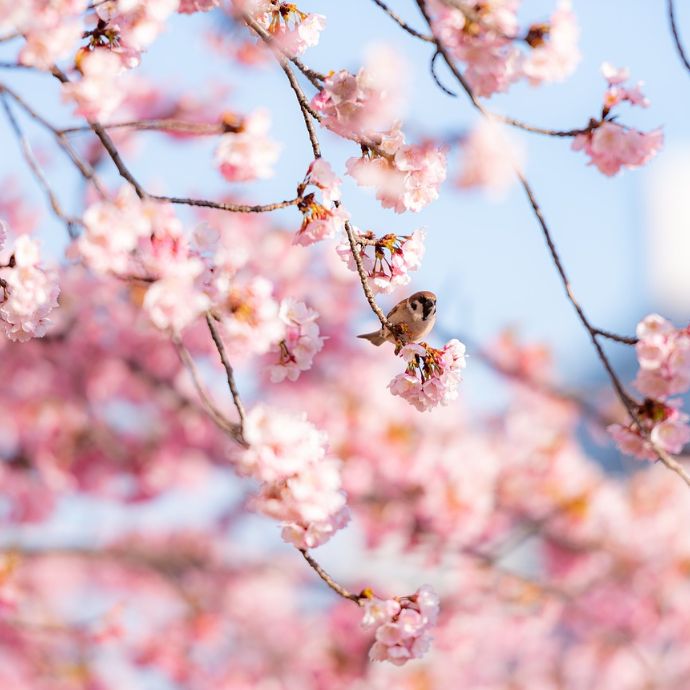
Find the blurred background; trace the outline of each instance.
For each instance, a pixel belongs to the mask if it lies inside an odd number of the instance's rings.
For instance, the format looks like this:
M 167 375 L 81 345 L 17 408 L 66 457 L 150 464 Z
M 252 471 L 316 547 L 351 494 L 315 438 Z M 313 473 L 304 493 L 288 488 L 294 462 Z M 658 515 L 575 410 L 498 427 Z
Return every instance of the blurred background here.
M 509 132 L 526 150 L 526 172 L 547 219 L 578 298 L 594 325 L 631 336 L 638 321 L 649 312 L 658 312 L 680 324 L 687 323 L 690 306 L 690 75 L 684 70 L 671 39 L 665 3 L 574 0 L 573 7 L 580 23 L 582 60 L 575 74 L 563 84 L 533 88 L 521 84 L 488 102 L 491 108 L 545 128 L 566 129 L 581 127 L 600 110 L 605 83 L 598 70 L 603 61 L 629 68 L 632 81 L 643 80 L 650 108 L 624 109 L 622 121 L 645 131 L 663 125 L 666 139 L 663 151 L 644 168 L 608 178 L 586 163 L 585 155 L 570 150 L 571 141 L 517 131 Z M 411 287 L 435 291 L 439 297 L 439 333 L 484 343 L 506 328 L 514 328 L 525 341 L 542 343 L 551 349 L 559 383 L 597 399 L 607 380 L 588 339 L 566 297 L 524 193 L 514 185 L 500 201 L 479 192 L 459 191 L 453 183 L 459 167 L 455 148 L 440 198 L 418 214 L 399 215 L 381 208 L 371 193 L 344 177 L 343 200 L 359 228 L 404 234 L 422 226 L 428 230 L 426 258 Z M 259 204 L 290 197 L 312 158 L 301 115 L 282 72 L 270 61 L 242 70 L 219 51 L 208 50 L 215 32 L 229 28 L 217 13 L 173 17 L 167 31 L 144 57 L 141 70 L 146 77 L 172 90 L 220 100 L 228 111 L 246 112 L 261 105 L 271 109 L 272 135 L 285 146 L 273 179 L 246 185 L 229 185 L 211 162 L 216 141 L 205 137 L 178 142 L 153 132 L 139 136 L 137 148 L 126 153 L 128 166 L 149 188 L 172 196 L 190 192 L 213 200 L 228 194 Z M 318 46 L 305 53 L 305 63 L 322 72 L 344 68 L 356 72 L 372 45 L 387 44 L 404 56 L 409 87 L 404 129 L 413 143 L 427 136 L 454 142 L 469 131 L 478 119 L 467 98 L 445 96 L 429 78 L 430 47 L 406 34 L 369 0 L 304 0 L 301 9 L 326 14 L 328 23 Z M 45 540 L 101 539 L 144 521 L 149 527 L 200 524 L 239 490 L 225 481 L 210 485 L 207 496 L 177 494 L 125 512 L 102 501 L 72 500 L 40 534 L 21 526 L 21 538 Z M 0 174 L 5 194 L 20 190 L 41 214 L 42 242 L 58 260 L 66 245 L 64 227 L 50 215 L 5 122 L 0 127 Z M 41 112 L 63 127 L 74 121 L 60 102 L 56 81 L 47 76 L 3 69 L 0 78 L 23 94 Z M 472 360 L 464 379 L 464 406 L 478 410 L 499 410 L 505 397 L 494 375 Z M 259 518 L 239 537 L 248 551 L 280 546 L 276 527 Z M 343 177 L 345 160 L 356 153 L 355 147 L 324 131 L 320 136 L 324 156 Z M 336 563 L 347 576 L 347 543 L 357 541 L 356 525 L 320 552 L 323 562 Z M 61 175 L 50 180 L 68 208 L 80 208 L 82 187 L 76 176 Z M 606 346 L 623 381 L 631 381 L 637 368 L 633 349 L 612 343 Z M 548 17 L 555 4 L 550 0 L 523 2 L 522 21 L 527 24 Z M 47 155 L 48 141 L 34 123 L 18 114 L 37 153 Z M 391 7 L 414 26 L 423 26 L 412 0 L 390 0 Z M 593 446 L 593 454 L 618 472 L 627 465 L 611 447 Z M 678 3 L 679 29 L 690 43 L 690 5 Z M 295 226 L 295 213 L 289 209 L 274 216 L 289 229 Z M 366 329 L 374 320 L 362 298 L 361 325 Z M 396 294 L 379 301 L 387 309 L 404 295 Z M 0 62 L 14 55 L 10 46 L 0 46 Z M 438 76 L 453 89 L 452 79 L 439 64 Z M 107 166 L 104 176 L 117 185 L 117 175 Z M 185 209 L 178 209 L 180 216 L 193 219 Z

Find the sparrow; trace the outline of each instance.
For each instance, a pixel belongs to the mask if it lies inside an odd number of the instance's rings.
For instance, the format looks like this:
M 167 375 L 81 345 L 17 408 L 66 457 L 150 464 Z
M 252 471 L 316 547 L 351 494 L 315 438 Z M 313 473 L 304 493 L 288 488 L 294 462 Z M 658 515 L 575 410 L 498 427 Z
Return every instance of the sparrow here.
M 427 291 L 420 291 L 397 303 L 388 314 L 387 319 L 392 325 L 400 327 L 400 333 L 392 333 L 386 326 L 374 332 L 359 335 L 356 337 L 366 339 L 377 347 L 387 341 L 397 345 L 397 341 L 401 336 L 409 342 L 419 342 L 429 334 L 435 324 L 436 306 L 436 297 L 434 293 Z

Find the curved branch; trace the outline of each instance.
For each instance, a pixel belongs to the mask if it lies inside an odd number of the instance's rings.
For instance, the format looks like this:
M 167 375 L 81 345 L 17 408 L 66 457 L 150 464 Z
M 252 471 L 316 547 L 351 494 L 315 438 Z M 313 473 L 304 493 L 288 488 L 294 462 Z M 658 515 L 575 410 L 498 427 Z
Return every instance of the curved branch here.
M 424 41 L 432 43 L 436 43 L 434 37 L 422 33 L 416 30 L 404 21 L 381 0 L 372 0 L 377 5 L 404 30 L 411 35 Z
M 686 69 L 690 72 L 690 62 L 682 44 L 676 22 L 674 6 L 673 0 L 668 0 L 668 13 L 670 26 L 678 54 Z

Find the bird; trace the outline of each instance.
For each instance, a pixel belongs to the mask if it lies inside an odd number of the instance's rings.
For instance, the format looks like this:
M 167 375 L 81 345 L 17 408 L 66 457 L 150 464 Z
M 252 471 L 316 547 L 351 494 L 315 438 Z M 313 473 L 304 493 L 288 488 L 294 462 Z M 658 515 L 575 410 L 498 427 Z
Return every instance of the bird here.
M 430 333 L 435 323 L 436 313 L 436 295 L 428 291 L 420 291 L 397 303 L 387 315 L 387 320 L 394 326 L 399 326 L 400 333 L 392 332 L 385 326 L 377 331 L 358 335 L 357 337 L 367 340 L 377 347 L 387 341 L 397 345 L 401 338 L 409 342 L 419 342 Z

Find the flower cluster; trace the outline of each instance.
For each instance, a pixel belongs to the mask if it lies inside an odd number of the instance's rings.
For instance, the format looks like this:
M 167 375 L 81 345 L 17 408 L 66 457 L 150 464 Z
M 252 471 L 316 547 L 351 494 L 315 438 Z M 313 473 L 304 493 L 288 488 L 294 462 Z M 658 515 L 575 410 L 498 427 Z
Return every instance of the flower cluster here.
M 324 15 L 302 12 L 295 4 L 276 0 L 250 0 L 244 3 L 244 11 L 251 15 L 271 36 L 273 40 L 285 54 L 292 58 L 302 55 L 309 48 L 318 44 L 320 36 L 326 25 L 326 19 Z
M 355 234 L 358 241 L 358 249 L 369 284 L 374 292 L 389 293 L 398 288 L 410 283 L 409 271 L 419 270 L 425 250 L 426 231 L 422 229 L 415 230 L 411 235 L 398 235 L 390 233 L 376 239 L 371 231 L 362 234 L 355 228 Z M 349 243 L 345 241 L 338 246 L 337 251 L 350 270 L 357 271 Z M 373 256 L 369 254 L 369 247 L 373 247 Z
M 369 658 L 374 661 L 389 661 L 396 665 L 402 665 L 412 659 L 421 658 L 428 650 L 432 640 L 429 629 L 436 623 L 439 610 L 439 598 L 430 586 L 424 585 L 409 597 L 399 597 L 383 600 L 377 598 L 368 590 L 364 591 L 365 598 L 361 599 L 364 612 L 362 627 L 366 629 L 375 629 L 375 641 L 369 652 Z
M 522 167 L 523 151 L 513 139 L 507 135 L 499 125 L 484 118 L 462 142 L 462 160 L 460 173 L 455 182 L 462 188 L 472 188 L 479 187 L 485 189 L 488 194 L 494 197 L 501 197 L 516 180 L 515 172 Z
M 432 0 L 434 32 L 456 58 L 466 64 L 464 76 L 475 94 L 479 96 L 489 96 L 494 93 L 506 91 L 512 83 L 524 78 L 534 85 L 549 81 L 561 81 L 573 72 L 581 58 L 577 45 L 579 32 L 568 0 L 561 1 L 550 22 L 532 24 L 524 35 L 520 34 L 517 15 L 520 0 L 495 0 L 479 3 L 468 0 L 456 0 L 452 3 L 441 0 Z M 520 41 L 530 49 L 524 54 L 517 46 Z
M 270 178 L 273 174 L 273 167 L 279 156 L 282 146 L 268 137 L 268 133 L 270 126 L 270 115 L 266 110 L 260 109 L 245 117 L 242 121 L 221 137 L 215 152 L 215 161 L 221 173 L 229 181 L 240 182 Z
M 89 34 L 92 45 L 106 45 L 121 54 L 128 66 L 133 67 L 139 63 L 141 54 L 155 41 L 165 28 L 166 22 L 178 9 L 181 0 L 107 0 L 95 4 L 97 25 Z
M 640 83 L 633 87 L 623 87 L 623 83 L 628 77 L 627 70 L 617 70 L 605 62 L 602 66 L 602 72 L 608 84 L 604 99 L 600 122 L 595 121 L 588 131 L 576 136 L 572 145 L 573 150 L 583 150 L 590 158 L 590 164 L 594 165 L 605 175 L 612 176 L 618 173 L 621 168 L 635 169 L 643 165 L 656 155 L 663 145 L 664 137 L 661 129 L 643 132 L 609 120 L 611 108 L 626 101 L 635 106 L 647 107 L 649 102 L 642 93 Z
M 690 439 L 689 416 L 679 411 L 680 400 L 667 400 L 670 396 L 686 392 L 690 386 L 690 329 L 677 329 L 667 320 L 656 314 L 650 314 L 638 324 L 636 351 L 640 368 L 635 381 L 636 387 L 648 397 L 636 411 L 643 427 L 641 431 L 634 423 L 626 426 L 615 424 L 608 428 L 622 451 L 640 458 L 654 460 L 658 456 L 646 436 L 658 447 L 670 453 L 678 453 Z
M 280 303 L 279 318 L 285 325 L 285 336 L 278 344 L 271 349 L 271 354 L 278 354 L 278 362 L 274 356 L 269 370 L 271 382 L 277 383 L 285 380 L 296 381 L 302 372 L 310 369 L 315 355 L 323 348 L 324 339 L 320 334 L 320 330 L 316 321 L 319 315 L 303 303 L 292 298 L 287 298 Z
M 683 393 L 690 388 L 690 328 L 677 329 L 667 320 L 656 314 L 648 316 L 638 324 L 636 333 L 638 341 L 635 347 L 640 368 L 634 385 L 644 394 L 655 399 L 666 399 L 670 396 Z
M 82 24 L 81 15 L 87 8 L 87 0 L 53 0 L 47 4 L 44 0 L 26 0 L 20 3 L 4 3 L 0 10 L 0 33 L 4 35 L 20 34 L 27 40 L 19 53 L 19 61 L 23 64 L 45 70 L 49 70 L 56 61 L 70 56 L 82 35 Z
M 380 143 L 381 133 L 389 131 L 394 125 L 399 98 L 388 84 L 381 83 L 377 69 L 373 67 L 363 67 L 355 76 L 346 70 L 340 70 L 327 76 L 321 91 L 312 99 L 311 105 L 321 116 L 323 125 L 344 137 L 373 145 Z
M 427 411 L 440 404 L 445 405 L 450 401 L 456 399 L 458 394 L 458 385 L 461 379 L 461 372 L 466 366 L 465 345 L 456 339 L 451 339 L 440 351 L 424 344 L 411 343 L 403 346 L 399 353 L 407 363 L 406 371 L 394 377 L 388 387 L 393 395 L 402 397 L 420 411 Z
M 306 416 L 291 415 L 280 410 L 258 405 L 248 413 L 245 425 L 245 439 L 249 447 L 236 455 L 238 471 L 243 475 L 253 477 L 262 483 L 253 503 L 254 510 L 282 522 L 282 539 L 302 549 L 314 548 L 328 541 L 333 534 L 347 524 L 349 517 L 345 494 L 341 488 L 339 461 L 326 455 L 327 436 L 307 421 Z
M 444 151 L 430 143 L 415 145 L 406 145 L 402 132 L 397 128 L 394 132 L 382 139 L 382 144 L 374 148 L 363 147 L 367 150 L 361 158 L 349 158 L 346 164 L 348 172 L 360 186 L 373 187 L 376 191 L 376 196 L 384 208 L 391 208 L 398 213 L 409 211 L 417 212 L 433 201 L 438 198 L 440 185 L 446 178 L 446 157 Z
M 312 244 L 326 238 L 332 238 L 343 229 L 345 221 L 349 218 L 349 214 L 339 203 L 341 181 L 334 173 L 330 165 L 325 160 L 318 158 L 311 163 L 304 179 L 298 187 L 297 193 L 300 198 L 298 208 L 302 214 L 303 218 L 301 226 L 294 238 L 294 243 L 305 246 Z M 317 202 L 316 197 L 316 192 L 304 193 L 309 185 L 314 186 L 321 193 L 322 202 Z
M 41 267 L 39 245 L 27 235 L 20 235 L 16 240 L 8 260 L 0 266 L 0 324 L 9 340 L 24 342 L 36 337 L 42 337 L 50 324 L 48 316 L 57 305 L 59 289 L 55 273 Z M 6 239 L 5 227 L 0 223 L 0 250 L 2 250 Z
M 115 52 L 103 48 L 99 48 L 92 51 L 81 54 L 78 63 L 78 67 L 81 74 L 81 80 L 66 83 L 61 86 L 63 101 L 76 103 L 75 113 L 91 120 L 102 120 L 107 118 L 111 115 L 124 99 L 125 93 L 117 84 L 118 77 L 125 70 L 120 56 Z

